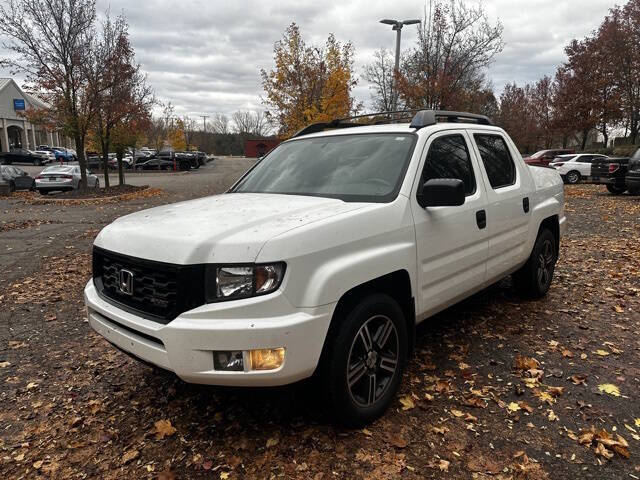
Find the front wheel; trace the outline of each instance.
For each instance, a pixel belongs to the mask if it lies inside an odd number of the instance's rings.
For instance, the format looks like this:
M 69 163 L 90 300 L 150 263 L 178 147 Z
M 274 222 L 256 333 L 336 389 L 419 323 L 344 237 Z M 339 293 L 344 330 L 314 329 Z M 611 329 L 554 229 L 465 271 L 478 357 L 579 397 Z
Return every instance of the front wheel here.
M 407 328 L 402 310 L 394 299 L 384 294 L 374 294 L 364 298 L 342 318 L 336 318 L 340 323 L 327 341 L 327 347 L 324 353 L 321 368 L 321 379 L 330 412 L 339 422 L 349 426 L 361 426 L 369 423 L 382 415 L 392 402 L 399 387 L 407 358 Z
M 609 192 L 614 195 L 619 195 L 623 194 L 626 190 L 626 187 L 622 186 L 623 187 L 613 184 L 607 184 L 606 187 Z
M 553 233 L 548 228 L 543 228 L 539 233 L 530 256 L 524 266 L 513 275 L 514 285 L 519 292 L 525 296 L 532 298 L 539 298 L 545 296 L 549 289 L 552 281 L 558 256 L 557 247 L 557 241 Z
M 576 184 L 580 181 L 581 177 L 580 173 L 577 171 L 571 171 L 566 174 L 566 179 L 567 183 L 572 184 Z

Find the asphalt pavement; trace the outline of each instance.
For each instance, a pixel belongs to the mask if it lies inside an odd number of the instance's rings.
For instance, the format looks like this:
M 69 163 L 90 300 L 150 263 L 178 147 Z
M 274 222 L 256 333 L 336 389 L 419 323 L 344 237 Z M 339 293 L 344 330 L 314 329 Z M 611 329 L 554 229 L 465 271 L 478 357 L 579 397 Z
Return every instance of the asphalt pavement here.
M 193 169 L 187 172 L 146 171 L 136 172 L 125 170 L 125 179 L 126 183 L 139 186 L 146 185 L 175 193 L 192 192 L 197 196 L 201 196 L 202 192 L 220 193 L 216 187 L 229 183 L 229 179 L 235 180 L 239 175 L 255 163 L 255 159 L 240 157 L 217 157 L 216 159 L 197 169 Z M 38 175 L 47 166 L 37 166 L 16 163 L 15 165 L 34 177 Z M 110 182 L 112 186 L 118 184 L 118 171 L 109 171 Z M 104 174 L 98 174 L 101 186 L 105 185 Z

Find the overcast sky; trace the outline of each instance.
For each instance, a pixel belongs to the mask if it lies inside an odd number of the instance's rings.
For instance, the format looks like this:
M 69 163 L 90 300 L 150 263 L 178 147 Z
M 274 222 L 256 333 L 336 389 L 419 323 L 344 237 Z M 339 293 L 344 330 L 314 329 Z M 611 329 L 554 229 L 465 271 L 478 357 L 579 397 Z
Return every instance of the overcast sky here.
M 363 65 L 369 62 L 374 51 L 381 47 L 394 48 L 395 34 L 389 27 L 378 23 L 381 18 L 422 18 L 424 10 L 424 0 L 344 0 L 328 1 L 308 0 L 201 0 L 143 0 L 97 0 L 98 11 L 104 12 L 108 7 L 113 15 L 123 12 L 129 20 L 131 40 L 139 60 L 160 100 L 174 103 L 177 114 L 195 116 L 220 112 L 228 114 L 238 109 L 262 109 L 260 98 L 262 94 L 259 68 L 271 69 L 273 43 L 280 38 L 287 25 L 294 20 L 299 25 L 307 43 L 322 44 L 329 33 L 334 33 L 339 40 L 353 42 L 356 53 L 356 71 L 360 81 L 354 94 L 368 106 L 370 99 L 369 87 L 361 76 Z M 485 0 L 485 9 L 492 20 L 500 20 L 504 27 L 505 48 L 487 73 L 499 93 L 505 83 L 533 81 L 546 74 L 553 74 L 557 65 L 564 60 L 563 48 L 571 38 L 585 36 L 595 29 L 614 2 L 610 0 Z M 416 38 L 416 27 L 408 26 L 403 31 L 403 50 L 411 47 Z M 466 0 L 471 4 L 479 0 Z

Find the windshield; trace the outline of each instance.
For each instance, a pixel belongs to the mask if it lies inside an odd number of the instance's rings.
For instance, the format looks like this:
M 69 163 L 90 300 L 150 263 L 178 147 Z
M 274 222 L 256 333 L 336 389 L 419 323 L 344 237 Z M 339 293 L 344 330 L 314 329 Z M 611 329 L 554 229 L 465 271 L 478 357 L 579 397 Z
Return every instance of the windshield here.
M 261 161 L 238 183 L 232 192 L 271 193 L 331 197 L 346 201 L 385 202 L 392 201 L 397 195 L 417 138 L 412 134 L 377 133 L 372 134 L 337 135 L 296 140 L 283 143 L 271 152 Z

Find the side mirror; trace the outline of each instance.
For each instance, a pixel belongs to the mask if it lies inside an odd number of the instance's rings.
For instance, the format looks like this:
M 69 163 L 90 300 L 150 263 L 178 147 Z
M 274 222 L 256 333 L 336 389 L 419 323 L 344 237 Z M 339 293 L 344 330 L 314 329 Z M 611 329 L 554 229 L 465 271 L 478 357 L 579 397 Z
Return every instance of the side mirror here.
M 422 190 L 417 197 L 417 201 L 423 208 L 441 206 L 459 206 L 465 204 L 465 191 L 463 181 L 458 179 L 431 179 L 424 183 Z

